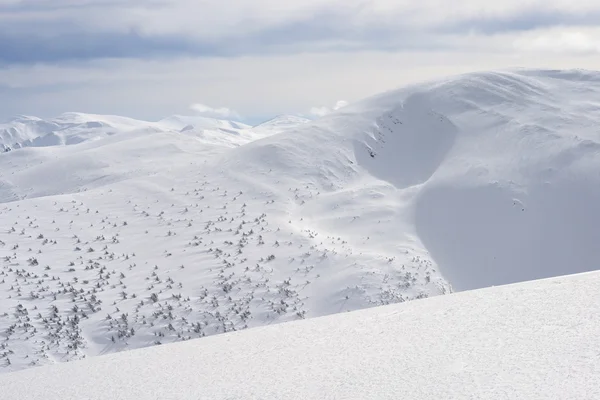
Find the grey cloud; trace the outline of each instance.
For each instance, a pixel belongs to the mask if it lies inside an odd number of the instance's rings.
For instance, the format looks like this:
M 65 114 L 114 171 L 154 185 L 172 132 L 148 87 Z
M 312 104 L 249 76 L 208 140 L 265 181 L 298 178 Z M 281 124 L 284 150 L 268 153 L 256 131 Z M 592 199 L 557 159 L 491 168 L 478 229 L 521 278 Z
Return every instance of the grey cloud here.
M 170 2 L 163 0 L 23 0 L 17 3 L 0 4 L 0 13 L 10 13 L 21 14 L 73 10 L 92 10 L 96 8 L 108 9 L 106 8 L 143 6 L 144 7 L 167 7 Z
M 239 21 L 224 34 L 200 34 L 183 30 L 155 31 L 144 26 L 144 20 L 125 18 L 128 22 L 116 22 L 105 27 L 99 22 L 126 9 L 161 7 L 169 9 L 169 2 L 161 0 L 51 0 L 30 0 L 11 5 L 0 5 L 0 65 L 48 63 L 62 63 L 100 59 L 151 59 L 167 57 L 232 57 L 248 55 L 287 54 L 307 52 L 343 52 L 369 50 L 392 51 L 429 51 L 461 47 L 459 37 L 475 31 L 483 36 L 501 33 L 517 32 L 561 25 L 600 25 L 600 12 L 574 13 L 526 9 L 512 15 L 500 17 L 466 17 L 451 21 L 438 22 L 430 26 L 413 24 L 409 15 L 397 10 L 384 15 L 369 12 L 368 7 L 336 7 L 332 5 L 316 8 L 312 14 L 268 23 Z M 85 24 L 87 16 L 93 19 L 93 24 Z M 204 23 L 199 16 L 198 24 Z
M 308 19 L 284 22 L 249 33 L 243 32 L 213 39 L 192 37 L 181 34 L 161 35 L 144 34 L 134 28 L 124 32 L 109 31 L 99 32 L 89 31 L 67 21 L 62 21 L 55 27 L 53 22 L 38 23 L 37 29 L 29 32 L 0 29 L 0 64 L 8 65 L 15 64 L 54 63 L 110 58 L 159 58 L 168 56 L 219 57 L 230 57 L 248 55 L 285 54 L 309 51 L 320 52 L 326 51 L 385 50 L 422 50 L 444 48 L 443 43 L 425 33 L 413 32 L 397 27 L 379 25 L 375 22 L 358 27 L 347 23 L 351 16 L 332 12 L 323 12 Z
M 148 58 L 177 55 L 213 56 L 222 54 L 224 49 L 209 43 L 199 43 L 180 36 L 165 36 L 147 37 L 133 30 L 127 33 L 105 32 L 82 32 L 62 33 L 55 36 L 39 35 L 35 33 L 18 35 L 0 31 L 0 64 L 8 65 L 13 64 L 54 63 L 105 58 Z
M 589 11 L 585 13 L 569 13 L 557 11 L 536 9 L 532 10 L 523 11 L 517 14 L 498 17 L 490 17 L 470 18 L 458 21 L 452 21 L 441 25 L 435 31 L 447 33 L 465 33 L 473 31 L 479 33 L 488 35 L 492 34 L 518 32 L 528 31 L 543 28 L 547 28 L 559 26 L 596 26 L 600 25 L 600 11 L 593 12 Z

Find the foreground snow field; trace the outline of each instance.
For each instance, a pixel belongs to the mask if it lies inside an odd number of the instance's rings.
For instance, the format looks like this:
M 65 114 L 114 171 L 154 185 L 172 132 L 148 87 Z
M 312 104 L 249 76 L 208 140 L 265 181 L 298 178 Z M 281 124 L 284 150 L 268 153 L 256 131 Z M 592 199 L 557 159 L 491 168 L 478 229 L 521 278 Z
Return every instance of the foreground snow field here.
M 600 272 L 583 274 L 472 291 L 394 305 L 225 334 L 202 339 L 105 356 L 87 360 L 1 375 L 0 386 L 3 398 L 24 400 L 137 399 L 183 400 L 213 399 L 491 399 L 599 399 L 600 392 Z
M 434 296 L 447 293 L 598 269 L 600 226 L 600 73 L 585 71 L 518 71 L 475 73 L 407 87 L 361 101 L 313 122 L 284 115 L 253 128 L 236 122 L 177 116 L 151 123 L 119 117 L 69 113 L 49 121 L 22 116 L 7 124 L 31 141 L 0 155 L 0 370 L 4 372 L 109 353 Z M 46 132 L 47 123 L 60 127 Z

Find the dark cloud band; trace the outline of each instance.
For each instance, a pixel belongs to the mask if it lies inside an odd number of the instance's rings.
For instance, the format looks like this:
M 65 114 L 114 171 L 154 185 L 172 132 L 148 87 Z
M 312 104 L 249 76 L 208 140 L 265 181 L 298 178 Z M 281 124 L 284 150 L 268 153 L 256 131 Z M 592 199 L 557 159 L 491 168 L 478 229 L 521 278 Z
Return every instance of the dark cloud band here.
M 310 16 L 263 27 L 257 26 L 248 29 L 242 24 L 227 34 L 216 36 L 191 36 L 183 33 L 164 35 L 143 33 L 142 29 L 133 28 L 116 31 L 93 29 L 85 24 L 84 16 L 103 6 L 118 13 L 120 7 L 142 4 L 146 7 L 168 7 L 166 2 L 137 0 L 45 1 L 30 0 L 11 6 L 0 6 L 0 64 L 4 65 L 66 62 L 121 58 L 148 59 L 178 56 L 201 57 L 228 57 L 306 52 L 378 50 L 385 51 L 424 51 L 457 48 L 456 38 L 468 33 L 476 32 L 482 35 L 516 32 L 562 25 L 600 25 L 600 13 L 566 14 L 553 11 L 523 12 L 514 16 L 493 18 L 485 17 L 450 21 L 426 28 L 417 29 L 399 12 L 397 16 L 388 15 L 383 20 L 361 8 L 322 9 Z M 76 8 L 76 12 L 56 12 Z M 40 18 L 46 12 L 49 18 Z

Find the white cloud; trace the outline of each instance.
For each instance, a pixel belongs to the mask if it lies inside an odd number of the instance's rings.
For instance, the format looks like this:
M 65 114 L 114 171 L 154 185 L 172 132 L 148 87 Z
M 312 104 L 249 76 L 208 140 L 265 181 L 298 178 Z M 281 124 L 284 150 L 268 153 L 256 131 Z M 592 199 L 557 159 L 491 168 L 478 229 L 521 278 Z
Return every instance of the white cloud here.
M 329 108 L 325 107 L 312 107 L 309 112 L 310 112 L 310 114 L 317 117 L 321 117 L 326 115 L 330 113 L 331 111 Z
M 221 118 L 239 118 L 239 114 L 231 109 L 223 107 L 218 108 L 214 108 L 200 103 L 197 103 L 190 105 L 190 109 L 194 111 L 199 115 L 208 117 Z
M 343 100 L 338 100 L 335 105 L 334 108 L 334 110 L 337 110 L 346 106 L 349 104 L 347 101 Z
M 328 107 L 324 106 L 318 107 L 312 107 L 309 112 L 312 115 L 317 117 L 321 117 L 327 115 L 348 105 L 349 103 L 346 101 L 342 100 L 338 100 L 333 107 Z
M 532 31 L 522 35 L 513 41 L 516 49 L 522 51 L 543 52 L 562 53 L 566 54 L 571 53 L 582 53 L 580 54 L 593 53 L 600 54 L 600 28 L 557 28 L 553 29 L 538 31 Z

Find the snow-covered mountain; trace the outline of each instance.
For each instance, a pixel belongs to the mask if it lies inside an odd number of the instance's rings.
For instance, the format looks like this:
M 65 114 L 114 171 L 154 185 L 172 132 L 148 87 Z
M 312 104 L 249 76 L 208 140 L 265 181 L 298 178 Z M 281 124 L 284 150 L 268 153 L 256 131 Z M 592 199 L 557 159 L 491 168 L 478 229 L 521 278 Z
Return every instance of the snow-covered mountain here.
M 458 399 L 600 399 L 600 344 L 597 339 L 600 334 L 600 273 L 590 273 L 479 290 L 262 328 L 95 358 L 87 360 L 1 375 L 0 384 L 4 398 L 26 400 L 60 399 L 64 400 L 211 399 L 215 400 L 254 399 Z
M 231 126 L 201 129 L 186 121 L 167 130 L 154 125 L 69 146 L 30 147 L 0 155 L 0 223 L 7 229 L 0 231 L 0 295 L 0 329 L 9 339 L 0 344 L 0 359 L 5 371 L 283 322 L 428 297 L 451 292 L 598 269 L 600 249 L 593 241 L 600 233 L 600 174 L 600 132 L 600 73 L 584 71 L 523 71 L 470 74 L 406 87 L 355 103 L 316 121 L 284 121 L 252 128 Z
M 138 131 L 154 131 L 164 132 L 193 130 L 197 132 L 208 130 L 236 134 L 241 131 L 246 130 L 251 127 L 238 122 L 195 116 L 185 116 L 175 115 L 156 122 L 142 121 L 120 116 L 77 113 L 69 112 L 48 120 L 27 116 L 18 116 L 0 124 L 0 150 L 7 151 L 24 147 L 40 147 L 77 144 L 86 141 L 101 139 L 116 134 L 120 134 Z

